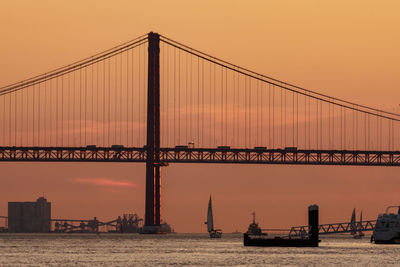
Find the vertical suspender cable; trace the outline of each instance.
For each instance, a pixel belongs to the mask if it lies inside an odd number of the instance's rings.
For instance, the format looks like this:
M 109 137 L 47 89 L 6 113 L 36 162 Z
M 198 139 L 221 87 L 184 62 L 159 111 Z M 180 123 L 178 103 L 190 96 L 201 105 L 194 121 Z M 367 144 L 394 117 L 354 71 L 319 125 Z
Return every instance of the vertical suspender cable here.
M 319 149 L 319 103 L 317 98 L 316 100 L 316 143 L 317 141 L 316 145 L 316 148 Z
M 333 104 L 332 107 L 332 148 L 329 149 L 335 149 L 335 104 Z M 332 101 L 334 101 L 333 98 Z
M 271 142 L 272 138 L 271 140 L 271 86 L 272 85 L 268 84 L 268 147 L 269 149 L 273 148 L 270 146 L 272 145 Z
M 211 116 L 212 96 L 212 79 L 211 81 L 212 73 L 212 69 L 211 62 L 209 62 L 209 110 L 208 108 L 209 116 L 209 125 L 208 129 L 209 139 L 208 147 L 211 147 L 212 138 L 211 129 L 212 129 L 211 125 L 212 121 L 211 123 L 212 116 Z
M 312 148 L 311 147 L 311 97 L 308 96 L 308 149 Z
M 138 80 L 138 123 L 139 121 L 138 130 L 138 146 L 141 146 L 141 127 L 142 129 L 141 120 L 141 82 L 142 78 L 141 73 L 141 56 L 142 58 L 141 51 L 141 47 L 139 47 L 139 52 L 138 59 L 139 57 L 138 66 L 139 75 Z
M 186 66 L 185 71 L 185 112 L 185 136 L 186 144 L 188 141 L 188 104 L 189 106 L 188 101 L 188 53 L 186 53 L 185 56 L 185 62 Z
M 200 59 L 201 58 L 197 57 L 197 143 L 201 144 L 200 143 Z
M 304 149 L 308 148 L 307 147 L 307 121 L 308 123 L 307 114 L 307 92 L 308 91 L 304 90 Z
M 56 99 L 55 103 L 56 109 L 55 115 L 56 115 L 56 131 L 55 142 L 57 147 L 58 145 L 58 141 L 59 135 L 58 137 L 59 127 L 59 118 L 58 114 L 59 108 L 59 104 L 58 104 L 60 100 L 59 97 L 59 78 L 57 78 L 55 79 L 56 83 Z
M 264 132 L 263 130 L 264 126 L 263 117 L 264 119 L 263 113 L 264 109 L 263 104 L 264 101 L 263 100 L 264 94 L 263 89 L 264 83 L 259 81 L 258 80 L 259 86 L 259 98 L 260 96 L 259 103 L 259 129 L 260 133 L 259 142 L 259 146 L 264 146 L 263 138 L 263 134 Z
M 227 88 L 228 86 L 228 79 L 227 77 L 228 69 L 225 69 L 225 144 L 228 145 L 228 137 L 227 133 L 228 123 L 228 116 L 227 112 L 228 110 L 228 92 Z
M 63 135 L 64 137 L 64 76 L 65 75 L 61 76 L 61 146 L 64 146 L 64 140 Z
M 79 72 L 79 146 L 82 146 L 82 69 L 80 69 Z
M 36 145 L 35 138 L 35 90 L 35 84 L 33 84 L 33 97 L 32 104 L 33 102 L 32 115 L 32 120 L 33 136 L 32 143 L 34 147 Z M 9 138 L 9 144 L 11 144 L 11 133 L 10 131 Z M 11 132 L 11 120 L 9 120 L 10 126 L 9 124 L 9 129 Z M 11 94 L 10 96 L 10 102 L 11 100 Z M 11 107 L 11 101 L 10 103 L 10 109 Z
M 382 124 L 382 120 L 383 120 L 381 116 L 382 116 L 382 112 L 380 112 L 380 148 L 378 149 L 383 150 L 383 144 L 382 139 L 383 135 L 382 130 L 383 132 L 382 127 L 383 129 Z
M 95 66 L 93 64 L 91 67 L 91 81 L 90 86 L 91 104 L 91 117 L 90 115 L 91 122 L 91 126 L 90 143 L 92 144 L 96 144 L 97 146 L 97 142 L 94 141 L 95 134 L 94 125 L 94 119 L 95 121 L 94 114 L 94 97 L 95 99 L 94 93 L 95 87 L 94 83 L 95 73 L 95 69 L 94 71 Z M 96 67 L 98 67 L 98 64 L 96 64 Z
M 245 147 L 247 147 L 247 140 L 248 142 L 247 135 L 248 128 L 247 119 L 248 108 L 247 105 L 247 79 L 248 79 L 246 75 L 244 78 L 244 82 L 245 98 L 245 113 L 244 111 L 245 119 Z
M 103 147 L 107 146 L 106 145 L 106 61 L 103 61 L 103 99 L 103 107 L 102 105 L 103 113 L 102 119 L 103 123 L 103 133 L 102 131 Z
M 377 111 L 376 118 L 377 122 L 376 129 L 377 133 L 376 134 L 376 150 L 379 150 L 379 114 Z
M 295 144 L 295 99 L 294 92 L 292 92 L 292 104 L 293 102 L 292 109 L 292 145 L 294 148 Z
M 13 110 L 14 116 L 14 145 L 16 146 L 19 144 L 17 143 L 18 137 L 18 118 L 17 120 L 18 114 L 18 108 L 17 110 L 18 104 L 18 96 L 19 92 L 18 91 L 14 91 L 16 92 L 13 92 L 14 96 L 14 112 Z
M 223 129 L 224 129 L 223 125 L 224 119 L 223 121 L 224 115 L 223 117 L 224 109 L 224 105 L 223 96 L 224 92 L 223 87 L 223 70 L 224 70 L 222 66 L 221 67 L 221 123 L 220 121 L 221 125 L 221 140 L 220 142 L 222 146 L 224 143 L 224 134 Z
M 39 83 L 38 86 L 38 113 L 37 111 L 38 117 L 38 128 L 37 126 L 38 134 L 38 141 L 37 143 L 39 147 L 41 144 L 41 115 L 40 117 L 41 109 L 41 83 Z M 11 110 L 11 106 L 10 107 L 10 112 Z M 13 95 L 12 93 L 11 95 Z M 10 104 L 11 105 L 11 101 Z
M 114 95 L 114 114 L 113 121 L 114 135 L 114 139 L 113 137 L 114 144 L 117 144 L 117 127 L 118 123 L 117 118 L 117 113 L 118 115 L 117 109 L 118 103 L 117 105 L 118 97 L 118 88 L 119 88 L 117 84 L 118 78 L 117 69 L 118 61 L 118 57 L 117 55 L 114 59 L 114 89 L 113 87 Z
M 281 113 L 280 119 L 281 123 L 280 128 L 280 135 L 281 139 L 280 141 L 280 145 L 283 149 L 284 145 L 283 134 L 283 122 L 284 124 L 283 119 L 283 90 L 280 86 L 281 99 L 280 103 Z
M 135 144 L 135 139 L 134 141 L 135 133 L 134 135 L 135 129 L 134 130 L 135 124 L 134 112 L 135 102 L 135 77 L 134 79 L 135 71 L 135 51 L 136 50 L 132 49 L 132 68 L 131 79 L 131 83 L 132 89 L 131 87 L 132 92 L 131 111 L 131 136 L 132 138 L 131 143 L 133 147 Z M 164 89 L 165 91 L 165 87 L 164 85 Z M 136 145 L 139 146 L 139 144 Z
M 68 76 L 67 82 L 68 80 L 67 99 L 67 125 L 66 123 L 67 131 L 67 146 L 70 146 L 69 138 L 70 132 L 70 109 L 71 103 L 70 105 L 71 99 L 70 100 L 71 90 L 71 79 L 70 74 L 69 72 L 67 78 Z
M 44 103 L 44 113 L 46 114 L 44 118 L 44 135 L 45 145 L 47 145 L 47 140 L 48 140 L 47 136 L 49 131 L 47 124 L 47 114 L 51 115 L 50 114 L 50 112 L 47 112 L 47 101 L 48 103 L 47 94 L 47 90 L 48 90 L 47 86 L 47 82 L 44 82 L 44 92 L 45 96 Z M 51 91 L 51 88 L 50 89 Z
M 262 146 L 264 146 L 264 112 L 265 111 L 264 104 L 264 83 L 261 83 L 260 93 L 261 93 L 260 106 L 261 118 L 260 116 L 261 137 L 261 141 L 260 139 L 261 145 Z
M 236 88 L 237 98 L 237 105 L 236 110 L 237 122 L 236 126 L 237 132 L 237 143 L 236 141 L 237 146 L 240 146 L 240 110 L 240 87 L 239 78 L 239 74 L 240 73 L 236 72 L 236 82 L 237 90 Z
M 320 101 L 320 106 L 321 104 L 320 109 L 320 149 L 323 149 L 323 119 L 322 121 L 323 115 L 323 103 L 324 102 Z
M 177 94 L 178 102 L 178 119 L 177 128 L 178 126 L 177 137 L 178 141 L 177 142 L 178 145 L 181 144 L 180 136 L 181 126 L 180 114 L 181 112 L 181 105 L 180 101 L 181 97 L 181 63 L 181 50 L 178 50 L 178 96 Z
M 296 97 L 296 118 L 297 116 L 296 121 L 296 146 L 299 147 L 299 95 L 297 92 Z
M 340 138 L 341 140 L 340 145 L 342 150 L 343 148 L 343 108 L 341 105 L 340 110 L 341 114 L 340 123 L 341 124 L 340 129 L 341 133 Z
M 328 103 L 328 149 L 332 149 L 331 144 L 331 105 L 332 104 Z M 328 98 L 328 101 L 331 101 L 331 98 Z
M 275 141 L 274 143 L 275 139 L 275 88 L 273 85 L 272 90 L 272 148 L 275 148 Z
M 256 111 L 257 109 L 256 116 L 256 121 L 257 119 L 256 128 L 257 133 L 256 136 L 256 146 L 258 146 L 259 142 L 259 133 L 260 129 L 259 120 L 260 119 L 259 115 L 260 103 L 259 105 L 260 99 L 259 93 L 260 87 L 259 89 L 260 84 L 258 80 L 256 80 L 256 97 L 257 95 L 256 104 Z
M 107 89 L 108 93 L 107 102 L 108 100 L 107 107 L 108 105 L 107 124 L 108 127 L 107 132 L 107 146 L 109 146 L 111 145 L 110 134 L 111 112 L 111 67 L 110 58 L 108 58 L 108 87 Z M 139 113 L 139 118 L 140 116 L 140 111 Z
M 213 103 L 213 115 L 214 113 L 213 120 L 213 145 L 215 148 L 216 144 L 216 125 L 217 111 L 216 104 L 217 106 L 216 90 L 217 92 L 216 83 L 216 66 L 217 65 L 213 64 L 213 73 L 214 71 L 213 80 L 213 93 L 214 91 L 213 98 L 214 96 Z
M 166 66 L 166 89 L 165 87 L 166 93 L 166 144 L 165 144 L 168 148 L 169 144 L 169 122 L 170 124 L 169 115 L 169 68 L 169 47 L 170 46 L 166 45 L 166 59 L 167 57 Z
M 94 129 L 94 119 L 95 121 L 94 114 L 94 97 L 95 99 L 94 92 L 95 88 L 94 83 L 94 75 L 95 69 L 94 71 L 95 66 L 93 64 L 91 67 L 91 84 L 90 88 L 91 102 L 91 117 L 90 115 L 91 121 L 91 135 L 90 139 L 92 144 L 96 144 L 98 143 L 94 141 L 95 132 Z M 96 64 L 96 69 L 98 66 L 98 64 Z M 97 105 L 97 100 L 96 103 Z M 97 76 L 96 77 L 97 79 Z M 97 83 L 96 84 L 97 86 Z
M 347 143 L 346 134 L 347 132 L 346 127 L 347 129 L 346 125 L 347 127 L 346 118 L 346 110 L 347 112 L 346 108 L 343 109 L 344 121 L 344 138 L 343 142 L 344 146 L 344 149 L 347 149 Z
M 3 128 L 2 132 L 3 146 L 6 146 L 5 136 L 6 132 L 5 134 L 6 125 L 5 127 L 6 113 L 6 95 L 2 95 L 1 97 L 3 100 L 3 110 L 2 108 L 3 112 L 3 114 L 2 118 L 3 116 L 2 123 L 3 121 L 2 125 L 3 124 L 2 130 Z M 26 133 L 28 133 L 28 126 L 27 129 Z M 28 121 L 28 117 L 27 118 L 27 123 Z M 27 108 L 28 110 L 28 106 L 27 104 Z M 28 95 L 27 98 L 28 100 Z M 28 111 L 27 114 L 28 115 Z M 27 135 L 28 137 L 28 134 Z
M 248 134 L 249 140 L 249 145 L 251 148 L 252 144 L 251 146 L 252 134 L 251 136 L 252 130 L 251 132 L 252 128 L 252 115 L 251 117 L 252 105 L 251 100 L 252 100 L 251 96 L 252 88 L 251 84 L 252 80 L 250 78 L 249 81 L 249 136 Z
M 181 133 L 182 128 L 181 119 L 182 105 L 181 107 L 182 90 L 181 86 L 182 80 L 182 73 L 181 64 L 182 66 L 181 57 L 181 50 L 178 50 L 178 144 L 182 144 Z
M 119 71 L 120 76 L 119 97 L 119 134 L 119 144 L 120 144 L 124 143 L 122 141 L 122 107 L 123 89 L 123 62 L 122 53 L 120 53 L 120 67 Z
M 176 50 L 174 47 L 174 58 L 173 65 L 174 63 L 173 70 L 174 70 L 173 74 L 174 80 L 173 85 L 174 89 L 174 107 L 173 114 L 174 128 L 173 133 L 174 131 L 174 139 L 173 145 L 176 145 L 176 86 L 177 88 L 176 81 Z

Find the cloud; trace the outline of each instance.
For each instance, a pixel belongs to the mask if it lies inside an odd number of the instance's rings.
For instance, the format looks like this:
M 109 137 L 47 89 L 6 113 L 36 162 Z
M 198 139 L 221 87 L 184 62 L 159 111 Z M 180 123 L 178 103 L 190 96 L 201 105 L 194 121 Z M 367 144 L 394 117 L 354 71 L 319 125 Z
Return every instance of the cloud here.
M 104 178 L 98 177 L 100 178 L 76 178 L 75 177 L 74 182 L 78 183 L 94 185 L 103 187 L 112 188 L 133 188 L 138 186 L 134 183 L 129 181 L 117 180 L 112 179 L 108 178 Z

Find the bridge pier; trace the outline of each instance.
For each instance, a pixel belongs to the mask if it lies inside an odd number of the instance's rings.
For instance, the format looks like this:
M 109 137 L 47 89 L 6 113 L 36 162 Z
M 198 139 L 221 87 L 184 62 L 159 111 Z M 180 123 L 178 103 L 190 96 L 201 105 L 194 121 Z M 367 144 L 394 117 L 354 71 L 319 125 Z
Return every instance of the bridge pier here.
M 148 92 L 147 115 L 147 146 L 146 175 L 146 193 L 145 216 L 145 222 L 143 230 L 144 233 L 157 233 L 159 230 L 161 218 L 161 214 L 160 207 L 161 203 L 160 194 L 161 183 L 160 178 L 160 164 L 159 160 L 160 150 L 160 106 L 159 63 L 159 55 L 160 51 L 159 44 L 159 34 L 151 32 L 148 35 Z

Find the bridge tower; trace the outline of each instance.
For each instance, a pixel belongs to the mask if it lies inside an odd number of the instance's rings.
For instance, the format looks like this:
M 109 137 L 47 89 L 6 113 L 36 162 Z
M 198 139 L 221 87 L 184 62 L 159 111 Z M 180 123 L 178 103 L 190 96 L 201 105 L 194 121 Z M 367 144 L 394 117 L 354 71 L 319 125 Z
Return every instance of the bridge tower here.
M 151 32 L 148 35 L 148 92 L 147 115 L 147 140 L 146 183 L 145 218 L 144 233 L 156 233 L 160 225 L 161 216 L 160 207 L 160 175 L 160 164 L 159 160 L 160 150 L 160 78 L 160 73 L 159 56 L 160 52 L 159 41 L 160 39 L 159 34 Z

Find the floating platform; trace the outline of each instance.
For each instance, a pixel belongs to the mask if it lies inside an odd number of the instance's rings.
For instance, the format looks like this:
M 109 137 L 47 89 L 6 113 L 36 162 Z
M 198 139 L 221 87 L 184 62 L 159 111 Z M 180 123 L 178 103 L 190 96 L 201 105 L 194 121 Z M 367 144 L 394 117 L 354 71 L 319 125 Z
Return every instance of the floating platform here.
M 318 247 L 319 243 L 318 234 L 318 205 L 312 205 L 308 207 L 309 221 L 309 231 L 307 235 L 301 238 L 291 238 L 288 236 L 280 236 L 270 237 L 265 233 L 257 234 L 257 235 L 245 233 L 243 236 L 244 240 L 244 246 L 252 246 L 275 247 Z

